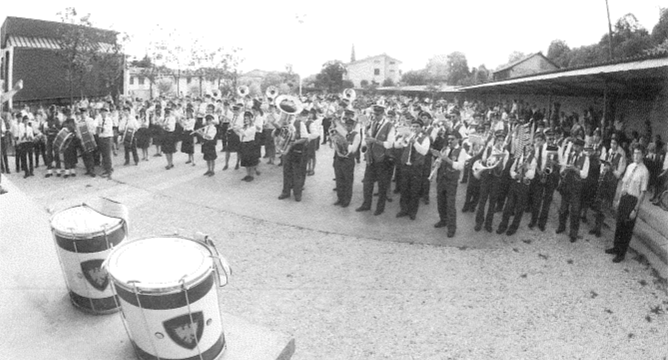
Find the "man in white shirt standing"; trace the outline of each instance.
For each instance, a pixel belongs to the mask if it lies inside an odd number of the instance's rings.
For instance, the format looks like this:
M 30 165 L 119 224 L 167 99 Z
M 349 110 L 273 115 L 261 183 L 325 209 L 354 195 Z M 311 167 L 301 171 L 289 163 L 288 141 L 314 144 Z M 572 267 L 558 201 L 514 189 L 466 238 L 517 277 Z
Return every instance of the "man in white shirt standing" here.
M 612 261 L 616 263 L 623 261 L 631 240 L 640 205 L 643 201 L 644 197 L 646 193 L 649 179 L 649 173 L 643 162 L 645 150 L 643 144 L 638 144 L 633 151 L 633 163 L 629 164 L 622 180 L 621 195 L 617 214 L 617 218 L 613 248 L 607 249 L 605 253 L 616 255 Z
M 104 171 L 102 176 L 110 178 L 113 171 L 111 155 L 112 157 L 113 131 L 113 121 L 109 116 L 109 110 L 105 105 L 100 111 L 100 118 L 98 119 L 97 130 L 98 138 L 99 136 L 98 148 L 102 157 L 102 164 Z

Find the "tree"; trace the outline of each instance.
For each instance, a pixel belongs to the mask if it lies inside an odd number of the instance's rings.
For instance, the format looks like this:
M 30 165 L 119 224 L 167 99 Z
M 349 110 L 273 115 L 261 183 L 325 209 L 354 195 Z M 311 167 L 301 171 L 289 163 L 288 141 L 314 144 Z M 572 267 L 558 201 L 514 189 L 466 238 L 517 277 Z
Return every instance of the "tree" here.
M 360 85 L 363 88 L 365 88 L 369 86 L 369 81 L 365 79 L 366 80 L 361 80 Z
M 401 83 L 412 86 L 419 85 L 425 85 L 429 82 L 429 78 L 428 74 L 426 70 L 412 70 L 404 73 L 402 76 Z
M 395 85 L 394 81 L 390 78 L 387 78 L 383 81 L 382 86 L 387 87 L 391 87 L 395 86 Z
M 508 61 L 508 63 L 512 63 L 524 58 L 526 55 L 522 52 L 517 51 L 513 51 L 509 56 Z
M 437 82 L 439 83 L 446 82 L 448 78 L 450 69 L 449 64 L 449 55 L 441 54 L 434 56 L 430 58 L 425 68 L 425 71 L 428 76 L 427 79 L 430 82 Z
M 568 66 L 569 57 L 571 50 L 565 41 L 558 39 L 551 41 L 546 57 L 562 68 L 564 68 Z
M 59 28 L 60 48 L 57 53 L 64 59 L 66 64 L 65 75 L 69 88 L 70 103 L 73 103 L 75 83 L 79 89 L 82 97 L 86 86 L 86 82 L 93 66 L 94 47 L 96 44 L 90 34 L 92 33 L 87 30 L 93 27 L 90 21 L 90 13 L 79 18 L 75 7 L 68 7 L 62 12 L 58 13 L 62 22 L 73 26 Z
M 658 46 L 668 40 L 668 8 L 661 8 L 660 11 L 660 18 L 658 22 L 652 30 L 651 37 L 652 42 L 654 46 Z
M 652 41 L 647 30 L 640 24 L 632 13 L 628 13 L 615 22 L 612 39 L 613 58 L 625 58 L 642 54 L 646 50 L 652 47 Z M 609 34 L 605 34 L 600 40 L 598 45 L 601 51 L 607 54 L 609 51 L 610 42 L 608 40 Z M 607 57 L 599 59 L 602 60 L 607 59 Z
M 457 85 L 461 80 L 466 78 L 469 74 L 469 69 L 466 57 L 463 53 L 456 51 L 448 55 L 447 59 L 448 63 L 448 72 L 447 83 L 451 85 Z
M 316 86 L 321 89 L 326 89 L 330 93 L 340 93 L 343 89 L 343 76 L 346 72 L 346 69 L 342 62 L 338 60 L 332 60 L 323 64 L 321 72 L 316 77 Z

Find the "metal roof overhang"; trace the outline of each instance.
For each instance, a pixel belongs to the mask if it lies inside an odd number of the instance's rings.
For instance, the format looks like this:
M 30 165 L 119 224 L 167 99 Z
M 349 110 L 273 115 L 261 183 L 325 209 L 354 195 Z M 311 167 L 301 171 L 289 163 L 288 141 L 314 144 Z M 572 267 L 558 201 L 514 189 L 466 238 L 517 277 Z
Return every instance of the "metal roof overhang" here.
M 668 83 L 668 58 L 660 58 L 577 69 L 553 72 L 477 85 L 463 88 L 466 93 L 473 94 L 522 94 L 568 96 L 603 96 L 606 91 L 619 97 L 635 99 L 655 97 Z

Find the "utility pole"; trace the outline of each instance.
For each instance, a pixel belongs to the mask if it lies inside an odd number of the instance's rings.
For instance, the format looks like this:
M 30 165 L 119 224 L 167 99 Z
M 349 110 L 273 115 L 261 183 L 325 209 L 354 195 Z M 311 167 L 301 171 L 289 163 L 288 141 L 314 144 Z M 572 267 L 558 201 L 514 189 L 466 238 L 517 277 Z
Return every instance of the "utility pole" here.
M 612 28 L 611 24 L 610 15 L 609 9 L 608 0 L 606 0 L 606 6 L 608 22 L 609 32 L 609 39 L 608 37 L 609 43 L 609 59 L 612 60 L 613 58 L 612 39 Z

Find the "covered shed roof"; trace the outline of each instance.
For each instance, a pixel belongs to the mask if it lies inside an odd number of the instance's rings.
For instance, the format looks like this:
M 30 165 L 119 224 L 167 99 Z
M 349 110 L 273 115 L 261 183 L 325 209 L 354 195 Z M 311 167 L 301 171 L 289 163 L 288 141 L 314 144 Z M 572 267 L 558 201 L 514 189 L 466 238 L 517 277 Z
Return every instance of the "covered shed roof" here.
M 571 69 L 563 69 L 550 72 L 460 88 L 467 93 L 480 94 L 525 94 L 548 95 L 577 96 L 602 96 L 606 90 L 611 93 L 628 98 L 641 98 L 652 97 L 662 90 L 668 83 L 668 53 L 664 52 L 641 57 L 621 60 L 614 62 Z

